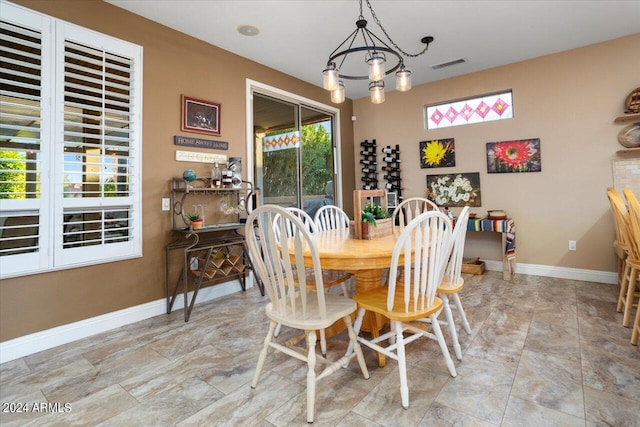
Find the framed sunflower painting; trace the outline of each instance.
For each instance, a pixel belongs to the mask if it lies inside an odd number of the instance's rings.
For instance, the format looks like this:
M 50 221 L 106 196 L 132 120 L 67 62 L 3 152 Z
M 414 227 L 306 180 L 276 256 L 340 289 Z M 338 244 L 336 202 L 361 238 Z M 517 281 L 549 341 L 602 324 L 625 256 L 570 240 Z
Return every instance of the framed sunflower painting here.
M 421 168 L 426 168 L 449 167 L 455 166 L 455 146 L 453 138 L 449 138 L 445 139 L 425 141 L 420 141 L 420 162 Z
M 541 162 L 540 139 L 536 138 L 530 139 L 499 142 L 491 142 L 486 144 L 487 168 L 487 173 L 508 173 L 531 172 L 541 172 Z

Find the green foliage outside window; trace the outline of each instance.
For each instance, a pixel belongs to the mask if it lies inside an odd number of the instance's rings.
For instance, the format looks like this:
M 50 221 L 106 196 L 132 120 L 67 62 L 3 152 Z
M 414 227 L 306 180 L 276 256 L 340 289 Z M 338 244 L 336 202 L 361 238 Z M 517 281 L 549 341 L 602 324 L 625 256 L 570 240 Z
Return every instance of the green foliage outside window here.
M 333 151 L 331 135 L 324 125 L 318 124 L 304 125 L 301 130 L 302 191 L 304 195 L 324 195 L 327 182 L 333 180 Z M 264 153 L 264 169 L 263 194 L 267 197 L 282 195 L 292 195 L 297 193 L 298 169 L 298 149 L 288 149 Z M 286 129 L 277 131 L 277 134 L 293 131 L 293 129 Z
M 2 151 L 0 154 L 0 198 L 5 199 L 21 199 L 25 198 L 26 186 L 26 165 L 24 156 L 16 151 Z

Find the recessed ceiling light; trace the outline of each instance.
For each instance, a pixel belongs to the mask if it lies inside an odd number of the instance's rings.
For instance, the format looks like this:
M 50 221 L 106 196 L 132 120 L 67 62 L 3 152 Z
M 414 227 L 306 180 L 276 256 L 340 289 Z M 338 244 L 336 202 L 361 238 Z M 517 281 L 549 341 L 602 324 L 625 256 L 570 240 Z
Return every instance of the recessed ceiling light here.
M 238 26 L 237 31 L 241 34 L 247 36 L 254 36 L 258 35 L 260 31 L 257 27 L 250 25 L 240 25 L 242 26 Z

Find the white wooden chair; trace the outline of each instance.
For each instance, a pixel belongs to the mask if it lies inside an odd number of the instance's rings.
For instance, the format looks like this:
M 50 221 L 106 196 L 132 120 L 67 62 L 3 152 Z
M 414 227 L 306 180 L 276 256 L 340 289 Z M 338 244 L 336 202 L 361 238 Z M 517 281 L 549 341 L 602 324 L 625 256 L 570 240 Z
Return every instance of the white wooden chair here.
M 398 361 L 402 407 L 409 408 L 409 393 L 406 368 L 405 346 L 419 338 L 423 337 L 437 340 L 451 377 L 457 374 L 438 321 L 438 317 L 443 308 L 442 300 L 436 296 L 437 288 L 443 277 L 445 267 L 451 251 L 453 240 L 450 220 L 442 212 L 430 211 L 417 216 L 404 228 L 397 241 L 391 259 L 389 286 L 376 288 L 357 294 L 352 298 L 357 302 L 359 310 L 355 323 L 355 331 L 359 332 L 366 311 L 379 314 L 389 319 L 391 324 L 389 332 L 370 339 L 358 335 L 359 342 L 388 357 Z M 430 319 L 432 332 L 411 322 L 425 318 Z M 399 271 L 403 271 L 402 278 L 396 282 Z M 389 341 L 389 345 L 383 348 L 379 343 Z M 414 262 L 405 262 L 410 253 Z
M 461 270 L 463 261 L 463 255 L 469 216 L 469 207 L 465 206 L 456 220 L 455 226 L 453 232 L 453 247 L 451 255 L 447 264 L 444 277 L 438 287 L 437 292 L 438 296 L 442 299 L 446 322 L 448 325 L 455 354 L 458 360 L 462 360 L 462 355 L 449 299 L 451 297 L 454 303 L 465 331 L 470 335 L 472 331 L 459 297 L 459 292 L 463 289 L 464 279 L 461 274 Z
M 343 296 L 324 293 L 321 267 L 317 249 L 309 231 L 299 219 L 282 207 L 271 205 L 265 205 L 256 209 L 249 215 L 245 228 L 245 233 L 248 250 L 258 275 L 262 281 L 270 301 L 265 308 L 265 312 L 270 321 L 269 328 L 259 358 L 251 387 L 256 389 L 270 348 L 307 363 L 307 422 L 314 422 L 315 389 L 316 382 L 335 372 L 347 364 L 355 354 L 364 377 L 368 379 L 369 375 L 361 349 L 357 341 L 351 318 L 357 307 L 354 301 Z M 323 330 L 340 319 L 344 320 L 348 333 L 350 344 L 355 351 L 332 362 L 316 355 L 316 330 Z M 304 332 L 307 337 L 307 351 L 301 347 L 291 347 L 274 341 L 274 333 L 278 323 Z M 295 271 L 305 271 L 302 248 L 309 247 L 313 263 L 314 289 L 310 289 L 306 282 L 306 274 L 295 275 Z M 282 230 L 288 221 L 291 225 L 292 238 L 278 241 L 272 224 L 277 221 Z M 316 365 L 317 361 L 328 364 L 320 373 L 316 375 Z M 295 254 L 295 260 L 290 255 L 290 248 Z
M 403 228 L 414 218 L 427 211 L 440 211 L 439 207 L 432 201 L 428 199 L 419 197 L 414 197 L 402 201 L 394 210 L 392 216 L 394 227 L 398 224 L 398 227 Z
M 331 205 L 325 205 L 317 211 L 314 217 L 314 222 L 318 231 L 322 231 L 335 229 L 348 228 L 349 226 L 349 218 L 345 212 L 337 206 Z
M 303 210 L 295 207 L 287 207 L 286 210 L 291 213 L 300 220 L 308 231 L 312 233 L 316 232 L 317 228 L 312 217 Z M 277 240 L 280 241 L 282 234 L 283 236 L 282 230 L 285 230 L 284 236 L 290 237 L 292 234 L 293 226 L 291 222 L 287 221 L 284 222 L 284 227 L 280 227 L 280 221 L 278 221 L 279 217 L 276 216 L 276 220 L 273 225 Z
M 314 222 L 318 231 L 323 231 L 337 229 L 349 228 L 349 218 L 345 212 L 339 207 L 332 205 L 325 205 L 317 211 L 314 217 Z M 345 296 L 349 296 L 349 292 L 347 286 L 347 280 L 340 282 L 342 287 L 343 295 Z M 350 280 L 354 275 L 345 272 L 344 274 L 348 274 Z
M 428 199 L 419 197 L 414 197 L 402 201 L 394 210 L 392 214 L 392 223 L 395 230 L 402 230 L 412 219 L 425 212 L 430 211 L 440 211 L 439 207 L 432 201 Z M 389 272 L 387 271 L 384 277 L 384 285 L 388 284 L 389 276 Z
M 325 290 L 337 285 L 341 285 L 343 294 L 347 298 L 349 294 L 346 284 L 353 276 L 349 273 L 341 271 L 322 269 L 323 286 Z M 287 219 L 280 221 L 277 213 L 274 222 L 272 226 L 278 243 L 282 237 L 292 237 L 294 229 L 294 224 Z M 303 210 L 295 207 L 284 208 L 301 221 L 307 231 L 311 233 L 317 232 L 317 227 L 312 217 Z M 305 269 L 305 281 L 310 288 L 314 289 L 316 285 L 314 278 L 313 269 Z M 320 339 L 322 354 L 326 354 L 326 342 L 324 330 L 320 330 Z M 274 337 L 278 336 L 281 330 L 281 325 L 277 326 Z M 295 273 L 295 281 L 300 282 L 297 277 L 298 272 Z M 304 335 L 297 338 L 300 339 L 304 338 Z M 285 229 L 285 233 L 281 232 Z

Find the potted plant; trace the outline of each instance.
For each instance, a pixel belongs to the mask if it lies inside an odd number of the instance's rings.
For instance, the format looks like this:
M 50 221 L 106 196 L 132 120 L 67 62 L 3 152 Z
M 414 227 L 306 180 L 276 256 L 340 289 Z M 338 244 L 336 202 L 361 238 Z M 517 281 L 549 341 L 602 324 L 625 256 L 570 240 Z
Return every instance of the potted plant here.
M 388 211 L 384 209 L 380 206 L 369 202 L 361 213 L 361 222 L 371 224 L 372 226 L 377 228 L 377 220 L 385 219 L 389 217 Z
M 203 224 L 203 220 L 200 214 L 198 213 L 190 213 L 186 215 L 189 220 L 192 228 L 193 229 L 198 229 L 202 228 Z
M 369 202 L 361 212 L 360 224 L 361 228 L 361 239 L 369 240 L 378 237 L 389 235 L 393 233 L 392 221 L 387 210 L 378 205 L 370 203 Z M 354 228 L 356 223 L 352 222 L 350 225 L 352 235 L 357 236 Z

